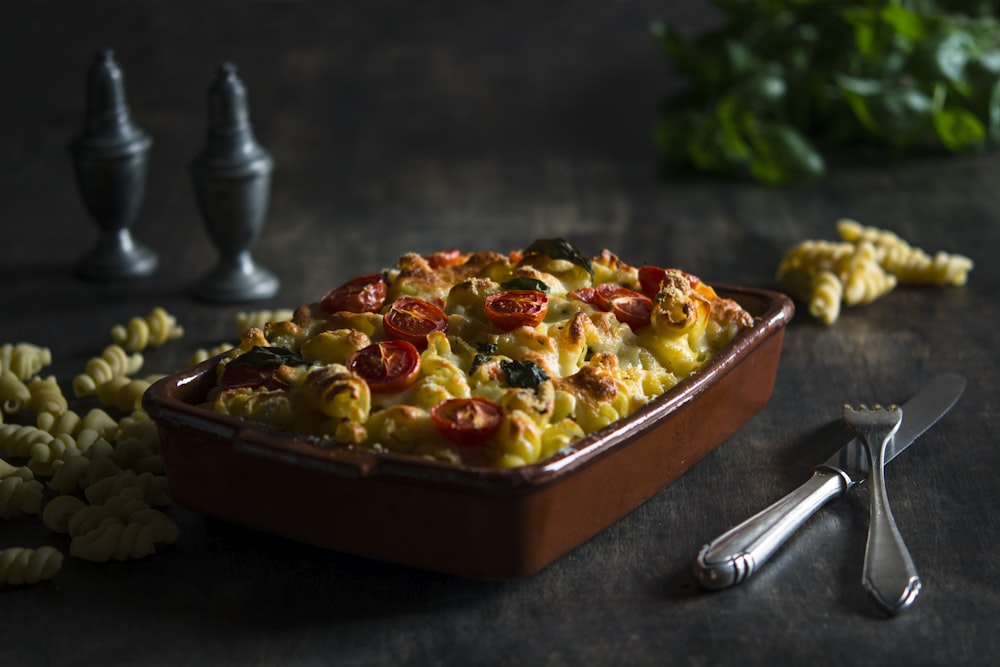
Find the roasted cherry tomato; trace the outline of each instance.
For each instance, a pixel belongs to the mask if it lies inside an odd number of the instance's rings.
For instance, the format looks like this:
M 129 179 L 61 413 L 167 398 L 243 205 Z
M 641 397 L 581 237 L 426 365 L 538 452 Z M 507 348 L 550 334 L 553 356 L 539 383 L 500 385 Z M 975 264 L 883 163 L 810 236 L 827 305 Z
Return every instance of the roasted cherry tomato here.
M 381 309 L 385 301 L 388 287 L 380 274 L 373 274 L 357 277 L 330 291 L 320 301 L 322 307 L 330 314 L 346 310 L 354 313 L 371 312 L 376 312 Z
M 544 293 L 533 290 L 509 290 L 489 296 L 485 299 L 484 306 L 485 313 L 495 326 L 504 331 L 509 331 L 521 326 L 535 327 L 545 318 L 548 307 L 548 298 Z
M 654 304 L 650 298 L 636 291 L 617 285 L 607 283 L 599 285 L 595 288 L 597 305 L 604 310 L 612 312 L 618 320 L 626 324 L 635 330 L 649 324 Z
M 447 316 L 441 308 L 431 302 L 415 297 L 401 297 L 392 303 L 383 318 L 383 326 L 388 337 L 398 340 L 404 340 L 411 343 L 421 350 L 426 348 L 427 344 L 426 336 L 435 331 L 446 331 L 448 323 Z
M 415 346 L 405 340 L 391 340 L 372 344 L 354 353 L 348 360 L 347 367 L 365 380 L 373 393 L 394 393 L 404 390 L 415 382 L 419 374 L 420 366 L 420 355 Z
M 499 406 L 484 398 L 475 397 L 448 399 L 431 408 L 431 419 L 435 426 L 445 438 L 459 445 L 468 446 L 481 444 L 492 438 L 499 428 L 503 419 L 503 413 Z
M 655 298 L 659 290 L 661 284 L 666 274 L 666 269 L 659 267 L 646 265 L 638 268 L 638 277 L 642 293 L 651 298 Z M 698 277 L 685 272 L 681 272 L 688 282 L 692 289 L 696 289 L 701 282 Z
M 571 291 L 567 294 L 569 298 L 577 300 L 596 306 L 597 304 L 595 287 L 587 287 L 579 288 Z
M 466 259 L 461 250 L 453 249 L 454 250 L 440 251 L 424 256 L 431 268 L 436 269 L 447 267 L 456 266 L 464 263 Z
M 638 268 L 638 279 L 642 293 L 651 298 L 655 298 L 659 291 L 662 282 L 666 274 L 666 270 L 661 267 L 646 265 Z
M 272 377 L 279 365 L 257 366 L 244 363 L 233 363 L 226 367 L 219 381 L 220 385 L 227 388 L 251 388 L 264 387 L 268 389 L 274 389 L 284 385 Z

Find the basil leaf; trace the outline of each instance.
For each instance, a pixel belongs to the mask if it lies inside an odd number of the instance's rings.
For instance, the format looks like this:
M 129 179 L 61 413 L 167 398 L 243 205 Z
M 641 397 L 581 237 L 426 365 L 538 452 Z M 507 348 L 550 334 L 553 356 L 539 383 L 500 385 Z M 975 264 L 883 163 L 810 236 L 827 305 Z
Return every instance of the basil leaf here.
M 507 281 L 501 284 L 501 288 L 508 290 L 527 290 L 548 293 L 550 289 L 548 285 L 543 281 L 533 278 L 522 276 Z
M 523 361 L 505 360 L 501 362 L 501 367 L 507 380 L 507 384 L 512 387 L 536 389 L 543 382 L 547 381 L 549 377 L 541 367 L 535 363 L 530 361 Z
M 298 354 L 284 347 L 255 346 L 250 350 L 229 362 L 228 366 L 233 367 L 239 365 L 249 365 L 255 368 L 263 368 L 284 365 L 292 366 L 305 364 L 304 359 Z
M 593 279 L 594 271 L 590 260 L 564 239 L 559 238 L 540 239 L 533 242 L 525 251 L 525 255 L 538 254 L 545 255 L 553 259 L 566 260 L 585 269 Z
M 664 22 L 651 25 L 652 36 L 690 85 L 668 100 L 657 117 L 653 140 L 669 164 L 721 175 L 750 175 L 763 182 L 779 184 L 823 176 L 823 160 L 818 150 L 857 145 L 883 147 L 890 156 L 939 148 L 958 153 L 1000 143 L 1000 11 L 993 1 L 964 0 L 713 0 L 723 19 L 706 32 L 689 37 Z
M 472 375 L 479 366 L 487 361 L 496 354 L 498 347 L 496 344 L 487 342 L 482 342 L 476 344 L 477 353 L 474 357 L 467 375 Z

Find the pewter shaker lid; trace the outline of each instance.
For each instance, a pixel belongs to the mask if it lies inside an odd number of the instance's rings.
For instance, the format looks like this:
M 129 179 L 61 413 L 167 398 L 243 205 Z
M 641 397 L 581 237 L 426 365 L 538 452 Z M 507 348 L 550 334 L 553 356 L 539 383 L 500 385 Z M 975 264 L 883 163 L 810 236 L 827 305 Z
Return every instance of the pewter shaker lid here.
M 114 52 L 108 48 L 97 52 L 93 63 L 88 71 L 86 82 L 86 117 L 84 130 L 72 147 L 76 151 L 114 155 L 135 153 L 149 148 L 152 139 L 144 131 L 132 122 L 125 94 L 124 75 L 114 58 Z
M 238 76 L 236 66 L 230 63 L 225 63 L 219 66 L 214 80 L 209 89 L 209 119 L 206 145 L 196 161 L 207 167 L 225 167 L 270 168 L 271 158 L 267 151 L 257 143 L 250 122 L 246 89 Z

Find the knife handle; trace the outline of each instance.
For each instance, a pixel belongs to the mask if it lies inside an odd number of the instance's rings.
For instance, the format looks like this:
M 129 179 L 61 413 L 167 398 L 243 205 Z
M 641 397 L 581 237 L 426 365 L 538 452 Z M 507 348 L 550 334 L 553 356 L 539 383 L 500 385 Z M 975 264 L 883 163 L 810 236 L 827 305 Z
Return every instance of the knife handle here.
M 700 583 L 706 588 L 715 590 L 730 587 L 746 580 L 810 517 L 829 501 L 844 494 L 852 484 L 847 476 L 833 468 L 819 466 L 805 483 L 781 499 L 702 547 L 696 559 L 694 571 Z

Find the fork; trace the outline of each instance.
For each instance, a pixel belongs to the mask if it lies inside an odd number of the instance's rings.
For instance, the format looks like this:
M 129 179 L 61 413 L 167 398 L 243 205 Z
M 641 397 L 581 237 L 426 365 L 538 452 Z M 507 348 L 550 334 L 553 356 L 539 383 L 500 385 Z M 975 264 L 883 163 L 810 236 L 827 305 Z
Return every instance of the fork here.
M 870 523 L 865 555 L 862 583 L 867 592 L 884 611 L 894 616 L 910 606 L 920 591 L 921 583 L 910 555 L 897 527 L 890 509 L 884 478 L 885 450 L 902 421 L 902 410 L 894 405 L 887 408 L 877 405 L 870 408 L 862 404 L 855 407 L 844 405 L 843 419 L 866 449 L 870 473 Z

